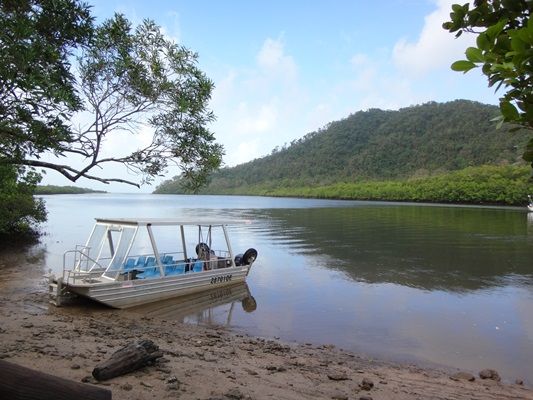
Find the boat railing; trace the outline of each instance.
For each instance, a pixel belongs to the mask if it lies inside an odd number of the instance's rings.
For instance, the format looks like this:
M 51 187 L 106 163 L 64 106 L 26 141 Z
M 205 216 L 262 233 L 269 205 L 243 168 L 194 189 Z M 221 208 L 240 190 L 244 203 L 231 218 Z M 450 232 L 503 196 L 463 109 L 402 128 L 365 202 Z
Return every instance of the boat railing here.
M 100 263 L 89 256 L 86 251 L 88 248 L 84 246 L 76 246 L 75 249 L 64 252 L 63 257 L 63 280 L 67 283 L 77 280 L 81 280 L 101 275 L 105 268 Z M 70 268 L 69 266 L 68 260 L 69 256 L 74 258 Z M 91 267 L 89 269 L 89 263 L 92 263 Z
M 203 261 L 206 263 L 205 269 L 213 269 L 224 268 L 232 265 L 232 261 L 230 253 L 228 251 L 220 250 L 213 250 L 207 260 Z

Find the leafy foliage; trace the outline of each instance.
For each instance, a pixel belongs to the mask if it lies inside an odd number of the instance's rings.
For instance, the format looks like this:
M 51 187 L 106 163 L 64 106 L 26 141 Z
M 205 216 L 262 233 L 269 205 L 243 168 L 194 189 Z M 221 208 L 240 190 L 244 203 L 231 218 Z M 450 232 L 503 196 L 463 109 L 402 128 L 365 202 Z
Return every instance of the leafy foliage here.
M 297 186 L 297 182 L 286 186 L 253 185 L 236 189 L 223 191 L 226 194 L 241 194 L 271 196 L 283 196 L 336 199 L 371 200 L 427 202 L 485 204 L 524 205 L 527 201 L 527 195 L 533 192 L 533 184 L 528 181 L 529 170 L 528 166 L 478 166 L 441 174 L 432 177 L 396 180 L 382 180 L 351 182 L 342 182 L 325 185 L 309 186 Z
M 206 127 L 215 117 L 207 107 L 214 85 L 197 66 L 197 54 L 168 40 L 154 22 L 145 19 L 135 30 L 126 18 L 118 14 L 95 28 L 87 6 L 76 0 L 25 0 L 2 2 L 0 10 L 1 33 L 0 94 L 0 163 L 52 169 L 74 182 L 83 177 L 107 183 L 118 182 L 135 185 L 149 182 L 171 165 L 179 166 L 193 189 L 204 183 L 209 173 L 220 165 L 223 150 Z M 144 140 L 140 148 L 120 154 L 106 152 L 104 144 L 112 135 L 122 131 L 132 134 L 149 134 L 152 140 Z M 109 164 L 122 165 L 141 178 L 137 181 L 101 176 L 91 172 Z M 60 157 L 69 156 L 69 163 L 42 161 L 41 156 L 47 153 Z M 79 121 L 90 120 L 88 124 L 76 126 L 71 122 L 73 111 L 82 111 Z M 82 167 L 75 167 L 74 156 Z M 72 59 L 76 60 L 75 66 L 69 65 Z M 76 69 L 76 77 L 69 72 Z
M 529 129 L 533 129 L 533 92 L 532 88 L 533 56 L 533 21 L 530 17 L 533 10 L 533 2 L 525 0 L 475 0 L 472 5 L 468 3 L 463 5 L 453 4 L 450 16 L 451 20 L 443 24 L 443 28 L 459 36 L 464 32 L 477 34 L 476 47 L 469 47 L 465 52 L 466 60 L 455 61 L 452 65 L 452 70 L 467 72 L 474 68 L 480 67 L 484 75 L 486 75 L 490 86 L 494 86 L 498 89 L 503 86 L 506 91 L 500 99 L 501 122 L 515 123 Z M 533 138 L 528 143 L 523 158 L 533 164 Z
M 46 220 L 46 213 L 43 200 L 32 197 L 36 184 L 40 181 L 40 176 L 32 172 L 25 173 L 23 170 L 17 170 L 14 166 L 0 165 L 0 204 L 3 204 L 0 208 L 0 237 L 5 237 L 9 236 L 10 240 L 36 237 L 35 224 Z
M 522 130 L 507 134 L 497 130 L 490 120 L 499 113 L 497 107 L 462 100 L 442 104 L 432 103 L 402 109 L 398 111 L 385 111 L 377 109 L 358 112 L 343 120 L 328 124 L 325 128 L 307 135 L 284 149 L 274 152 L 270 155 L 232 168 L 225 168 L 213 174 L 212 181 L 203 192 L 210 193 L 247 193 L 250 187 L 285 188 L 322 186 L 340 182 L 353 182 L 373 180 L 407 179 L 413 177 L 426 177 L 445 172 L 486 164 L 514 163 L 520 160 L 519 148 L 528 139 Z M 184 192 L 180 187 L 180 178 L 177 177 L 164 183 L 157 188 L 156 193 L 169 193 Z
M 74 78 L 71 72 L 69 59 L 74 49 L 87 43 L 92 31 L 92 21 L 88 7 L 74 0 L 5 0 L 0 3 L 0 91 L 0 163 L 21 164 L 27 157 L 39 157 L 41 153 L 47 151 L 56 152 L 61 151 L 61 143 L 70 141 L 71 137 L 67 122 L 72 112 L 81 108 L 81 102 L 73 84 Z
M 135 181 L 97 175 L 91 172 L 110 164 L 119 164 L 141 176 L 140 183 L 148 182 L 171 164 L 178 164 L 193 189 L 204 182 L 209 172 L 220 165 L 223 150 L 205 126 L 215 118 L 207 107 L 213 84 L 197 67 L 197 55 L 168 41 L 153 22 L 145 21 L 134 30 L 123 16 L 119 15 L 95 27 L 89 6 L 78 0 L 2 0 L 0 4 L 0 139 L 0 166 L 3 179 L 1 183 L 3 209 L 0 213 L 0 232 L 21 232 L 31 230 L 34 223 L 44 219 L 44 209 L 40 200 L 33 200 L 30 193 L 39 178 L 33 171 L 24 172 L 23 167 L 53 169 L 75 182 L 82 177 L 107 183 L 116 182 L 138 185 Z M 137 135 L 145 123 L 152 128 L 152 141 L 129 154 L 112 154 L 104 149 L 104 144 L 115 132 L 124 131 Z M 88 126 L 74 126 L 75 113 L 84 113 L 79 122 L 92 113 Z M 58 161 L 44 161 L 44 156 L 69 157 L 68 164 Z M 77 155 L 79 164 L 72 159 Z
M 146 20 L 134 30 L 123 16 L 118 14 L 97 28 L 92 42 L 79 58 L 80 76 L 79 89 L 87 102 L 87 108 L 92 112 L 92 122 L 86 127 L 75 132 L 73 142 L 63 144 L 62 152 L 81 155 L 90 161 L 83 170 L 74 171 L 70 168 L 63 168 L 59 171 L 74 180 L 81 176 L 86 176 L 90 169 L 109 163 L 123 164 L 142 176 L 142 182 L 150 181 L 154 176 L 161 174 L 170 163 L 177 164 L 194 184 L 202 184 L 210 171 L 221 163 L 222 147 L 214 142 L 214 136 L 205 126 L 214 119 L 214 115 L 207 107 L 214 84 L 197 68 L 197 55 L 185 48 L 167 40 L 154 22 Z M 146 122 L 153 132 L 152 140 L 148 145 L 129 154 L 105 156 L 102 152 L 102 143 L 112 133 L 126 130 L 134 134 L 142 130 Z M 118 179 L 104 179 L 105 182 Z

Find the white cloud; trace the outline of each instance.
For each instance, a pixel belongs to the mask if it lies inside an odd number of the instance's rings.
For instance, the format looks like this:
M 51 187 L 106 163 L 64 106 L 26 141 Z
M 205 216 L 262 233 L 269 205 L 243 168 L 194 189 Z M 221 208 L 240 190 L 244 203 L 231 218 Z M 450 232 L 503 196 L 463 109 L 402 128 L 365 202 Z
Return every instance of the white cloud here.
M 297 67 L 292 57 L 284 53 L 284 44 L 281 39 L 275 40 L 267 38 L 264 43 L 256 58 L 258 66 L 265 72 L 275 74 L 281 77 L 286 77 L 286 79 L 294 79 L 297 74 Z
M 415 42 L 410 42 L 406 39 L 401 39 L 395 44 L 393 52 L 393 58 L 395 65 L 401 70 L 416 75 L 440 68 L 448 68 L 451 63 L 464 55 L 464 50 L 474 42 L 474 36 L 463 35 L 456 39 L 449 32 L 442 28 L 442 23 L 448 20 L 452 5 L 457 0 L 437 0 L 437 9 L 432 13 L 426 16 L 424 26 L 418 38 Z
M 212 125 L 218 142 L 225 144 L 226 154 L 224 161 L 229 167 L 269 153 L 273 147 L 303 135 L 302 131 L 293 129 L 300 121 L 294 115 L 302 114 L 301 109 L 305 97 L 299 86 L 298 68 L 292 56 L 286 53 L 284 43 L 281 39 L 266 38 L 261 45 L 254 59 L 255 63 L 251 66 L 237 68 L 231 66 L 223 77 L 215 81 L 215 89 L 211 105 L 217 117 L 217 121 Z
M 331 97 L 344 106 L 341 110 L 344 116 L 352 112 L 371 108 L 396 109 L 430 101 L 446 101 L 458 98 L 469 98 L 479 95 L 479 90 L 486 85 L 484 78 L 472 72 L 466 77 L 451 70 L 450 66 L 455 60 L 463 58 L 465 49 L 475 41 L 475 35 L 463 35 L 457 39 L 442 27 L 443 22 L 448 21 L 452 3 L 456 0 L 435 0 L 436 9 L 425 17 L 423 27 L 415 40 L 399 39 L 391 49 L 381 48 L 371 54 L 355 53 L 348 62 L 352 72 L 351 78 L 338 83 Z M 492 97 L 488 92 L 485 101 L 489 102 Z
M 351 58 L 350 63 L 355 73 L 355 79 L 353 79 L 349 86 L 357 92 L 374 90 L 375 84 L 378 79 L 379 64 L 375 63 L 367 54 L 356 54 Z
M 167 38 L 171 40 L 175 43 L 181 43 L 181 35 L 180 16 L 178 12 L 174 11 L 168 11 L 167 16 L 172 20 L 170 28 L 164 25 L 161 28 L 162 32 Z
M 225 160 L 227 165 L 236 165 L 241 164 L 256 158 L 260 156 L 259 145 L 257 140 L 250 141 L 242 142 L 237 146 L 236 151 L 232 152 L 231 156 Z
M 278 113 L 277 108 L 274 104 L 263 104 L 258 106 L 252 110 L 248 107 L 247 103 L 240 103 L 236 111 L 237 116 L 236 121 L 236 128 L 237 132 L 251 134 L 267 132 L 276 125 Z

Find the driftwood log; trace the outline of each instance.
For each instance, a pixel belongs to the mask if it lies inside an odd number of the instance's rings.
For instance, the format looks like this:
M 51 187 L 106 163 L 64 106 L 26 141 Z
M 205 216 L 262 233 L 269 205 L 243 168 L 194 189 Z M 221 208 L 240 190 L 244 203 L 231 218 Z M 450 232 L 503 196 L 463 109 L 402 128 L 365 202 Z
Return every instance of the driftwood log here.
M 93 370 L 92 374 L 94 378 L 100 381 L 105 380 L 131 372 L 153 363 L 156 359 L 163 356 L 157 345 L 150 340 L 142 340 L 129 344 L 113 353 L 109 359 L 97 365 Z
M 91 400 L 112 400 L 112 394 L 109 390 L 69 380 L 51 375 L 2 360 L 0 360 L 0 399 L 35 400 L 78 400 L 82 399 Z

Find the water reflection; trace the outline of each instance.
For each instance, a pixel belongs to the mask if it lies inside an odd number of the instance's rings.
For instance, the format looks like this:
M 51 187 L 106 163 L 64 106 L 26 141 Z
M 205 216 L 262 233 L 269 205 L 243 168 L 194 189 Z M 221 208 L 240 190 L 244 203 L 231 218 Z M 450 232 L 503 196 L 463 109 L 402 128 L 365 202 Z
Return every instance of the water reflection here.
M 296 253 L 327 256 L 326 267 L 340 270 L 356 281 L 372 283 L 392 283 L 429 290 L 440 290 L 462 292 L 506 284 L 506 280 L 524 276 L 530 278 L 521 280 L 530 284 L 533 271 L 530 261 L 533 257 L 533 238 L 529 233 L 532 224 L 524 224 L 524 214 L 513 210 L 495 212 L 491 209 L 475 208 L 390 206 L 386 207 L 367 207 L 346 208 L 274 209 L 254 211 L 255 217 L 270 219 L 270 225 L 259 227 L 262 235 Z
M 254 312 L 257 308 L 257 304 L 246 283 L 241 283 L 234 285 L 220 288 L 158 302 L 151 303 L 128 309 L 131 312 L 153 317 L 190 323 L 202 324 L 231 325 L 235 307 L 240 306 L 242 310 L 248 313 Z
M 528 234 L 531 235 L 533 235 L 533 212 L 528 212 L 527 217 Z

